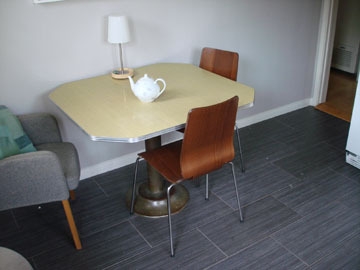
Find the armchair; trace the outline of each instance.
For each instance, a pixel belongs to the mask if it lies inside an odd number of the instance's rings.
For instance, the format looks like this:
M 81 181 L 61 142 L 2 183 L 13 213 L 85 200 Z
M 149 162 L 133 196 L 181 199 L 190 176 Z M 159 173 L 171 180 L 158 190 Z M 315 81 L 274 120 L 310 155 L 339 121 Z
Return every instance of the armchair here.
M 30 138 L 38 151 L 8 157 L 0 161 L 0 211 L 14 208 L 58 201 L 62 202 L 76 248 L 81 250 L 81 244 L 68 199 L 70 195 L 73 200 L 74 192 L 79 183 L 80 169 L 78 154 L 74 146 L 70 143 L 62 141 L 57 122 L 52 115 L 44 113 L 37 113 L 18 116 L 25 132 Z

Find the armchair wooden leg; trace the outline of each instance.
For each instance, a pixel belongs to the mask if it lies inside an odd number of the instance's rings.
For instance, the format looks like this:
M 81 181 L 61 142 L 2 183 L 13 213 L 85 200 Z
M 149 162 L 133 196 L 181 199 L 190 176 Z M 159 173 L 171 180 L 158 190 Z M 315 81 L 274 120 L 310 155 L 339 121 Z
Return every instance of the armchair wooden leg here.
M 74 190 L 70 190 L 69 192 L 70 194 L 70 198 L 71 200 L 75 200 L 75 191 Z
M 69 202 L 68 200 L 63 200 L 62 202 L 65 212 L 67 219 L 72 235 L 75 245 L 76 249 L 80 250 L 82 247 L 80 239 L 78 233 L 74 220 Z

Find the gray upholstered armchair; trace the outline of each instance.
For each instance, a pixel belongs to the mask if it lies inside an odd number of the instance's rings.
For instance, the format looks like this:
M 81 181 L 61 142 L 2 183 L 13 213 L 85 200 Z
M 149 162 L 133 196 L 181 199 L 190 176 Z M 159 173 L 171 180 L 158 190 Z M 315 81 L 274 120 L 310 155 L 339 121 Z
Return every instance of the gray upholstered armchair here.
M 62 141 L 57 122 L 53 116 L 45 113 L 37 113 L 18 116 L 25 132 L 29 137 L 38 151 L 8 157 L 0 161 L 0 211 L 20 207 L 34 205 L 56 201 L 62 201 L 65 212 L 70 228 L 76 248 L 81 249 L 81 244 L 68 199 L 70 195 L 74 200 L 74 189 L 76 189 L 79 183 L 80 170 L 78 154 L 73 144 Z

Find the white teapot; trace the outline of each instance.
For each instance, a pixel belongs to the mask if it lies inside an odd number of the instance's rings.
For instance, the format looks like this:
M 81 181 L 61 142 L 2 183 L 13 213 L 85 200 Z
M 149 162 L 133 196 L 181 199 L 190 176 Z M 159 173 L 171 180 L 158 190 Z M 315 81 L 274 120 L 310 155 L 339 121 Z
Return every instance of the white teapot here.
M 133 80 L 130 76 L 128 77 L 130 82 L 131 88 L 135 96 L 141 101 L 145 103 L 149 103 L 152 102 L 160 96 L 164 91 L 166 87 L 166 83 L 163 79 L 159 78 L 155 80 L 149 77 L 145 73 L 144 77 L 140 78 L 135 84 Z M 160 88 L 158 84 L 157 85 L 157 81 L 161 81 L 163 83 L 163 87 L 161 91 Z

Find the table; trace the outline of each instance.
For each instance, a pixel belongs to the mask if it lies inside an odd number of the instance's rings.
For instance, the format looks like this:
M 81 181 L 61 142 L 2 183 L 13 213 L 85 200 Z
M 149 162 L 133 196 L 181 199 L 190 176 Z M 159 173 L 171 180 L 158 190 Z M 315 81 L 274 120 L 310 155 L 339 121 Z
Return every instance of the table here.
M 113 80 L 110 75 L 105 75 L 63 84 L 50 93 L 49 97 L 57 107 L 61 110 L 94 141 L 133 143 L 145 140 L 145 147 L 147 151 L 161 146 L 161 135 L 184 128 L 188 112 L 191 108 L 206 106 L 221 102 L 236 95 L 239 96 L 239 107 L 245 108 L 253 106 L 254 96 L 254 89 L 202 69 L 190 64 L 168 63 L 160 63 L 137 68 L 133 78 L 135 82 L 145 74 L 155 79 L 162 78 L 166 81 L 167 87 L 165 91 L 158 99 L 151 103 L 142 103 L 133 94 L 128 80 Z M 137 187 L 135 206 L 135 213 L 146 216 L 157 217 L 167 215 L 166 191 L 162 177 L 152 167 L 148 165 L 148 181 Z M 186 204 L 189 198 L 188 192 L 182 185 L 178 185 L 171 196 L 172 204 L 175 208 L 173 212 L 180 211 Z M 130 201 L 130 191 L 127 196 L 128 206 Z

